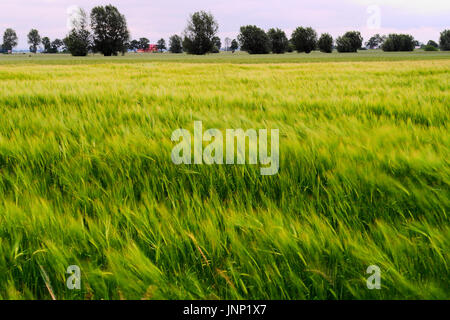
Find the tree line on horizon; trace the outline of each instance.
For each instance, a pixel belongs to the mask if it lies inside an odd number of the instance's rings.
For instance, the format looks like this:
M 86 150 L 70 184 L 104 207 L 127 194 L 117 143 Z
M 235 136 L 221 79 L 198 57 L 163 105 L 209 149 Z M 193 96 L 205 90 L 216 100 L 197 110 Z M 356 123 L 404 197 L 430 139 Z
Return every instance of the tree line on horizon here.
M 51 41 L 49 37 L 41 37 L 37 29 L 32 29 L 27 35 L 30 52 L 36 53 L 42 43 L 44 53 L 70 52 L 73 56 L 86 56 L 89 52 L 102 54 L 108 56 L 123 54 L 129 51 L 145 50 L 149 48 L 150 40 L 144 37 L 132 41 L 125 16 L 115 7 L 111 5 L 93 7 L 89 19 L 86 11 L 80 8 L 76 19 L 72 21 L 73 27 L 64 39 L 55 39 Z M 349 31 L 335 39 L 328 33 L 324 33 L 319 36 L 312 27 L 299 27 L 295 29 L 289 39 L 284 31 L 278 28 L 271 28 L 267 32 L 254 25 L 241 26 L 237 39 L 225 39 L 226 50 L 234 52 L 239 49 L 250 54 L 265 54 L 272 53 L 281 54 L 294 51 L 308 53 L 317 50 L 326 53 L 330 53 L 335 49 L 339 52 L 356 52 L 363 48 L 363 38 L 359 31 Z M 202 55 L 208 53 L 218 53 L 222 46 L 221 40 L 217 35 L 219 26 L 213 15 L 204 11 L 199 11 L 190 15 L 186 28 L 181 36 L 176 34 L 171 36 L 167 47 L 165 39 L 157 40 L 156 49 L 161 52 L 167 50 L 173 53 L 183 53 Z M 391 34 L 384 36 L 376 34 L 365 43 L 366 48 L 375 49 L 380 48 L 384 51 L 413 51 L 415 47 L 421 45 L 412 35 L 404 34 Z M 450 50 L 450 29 L 441 32 L 439 44 L 432 40 L 420 46 L 427 51 Z M 7 53 L 17 46 L 18 40 L 16 32 L 9 27 L 3 34 L 3 42 L 0 46 L 0 52 Z

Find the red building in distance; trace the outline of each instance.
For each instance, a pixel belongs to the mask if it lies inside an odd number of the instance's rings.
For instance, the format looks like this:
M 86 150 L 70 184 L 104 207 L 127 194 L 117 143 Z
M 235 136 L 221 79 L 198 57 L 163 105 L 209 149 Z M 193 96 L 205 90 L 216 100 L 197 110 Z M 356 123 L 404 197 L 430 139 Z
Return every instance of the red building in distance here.
M 150 44 L 148 48 L 144 49 L 140 49 L 136 52 L 141 53 L 153 53 L 158 51 L 157 46 L 156 44 Z

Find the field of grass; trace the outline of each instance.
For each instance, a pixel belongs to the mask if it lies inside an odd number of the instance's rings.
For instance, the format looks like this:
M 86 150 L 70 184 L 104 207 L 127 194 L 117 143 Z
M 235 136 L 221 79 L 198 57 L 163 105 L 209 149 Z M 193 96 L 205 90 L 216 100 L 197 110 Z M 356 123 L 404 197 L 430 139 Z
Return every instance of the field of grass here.
M 252 57 L 247 55 L 194 57 L 165 55 L 73 58 L 66 56 L 0 57 L 0 299 L 107 299 L 448 299 L 450 295 L 449 259 L 450 245 L 449 209 L 450 205 L 450 53 L 435 53 L 338 55 L 324 56 L 320 54 Z M 175 166 L 171 160 L 171 132 L 180 127 L 193 131 L 194 120 L 202 120 L 204 128 L 280 129 L 280 173 L 273 176 L 261 176 L 257 165 Z M 71 265 L 81 266 L 82 290 L 72 291 L 66 288 L 66 268 Z M 367 290 L 365 269 L 372 264 L 381 267 L 381 290 Z
M 250 55 L 244 52 L 222 52 L 218 54 L 196 55 L 160 53 L 147 54 L 131 53 L 124 56 L 111 57 L 106 58 L 98 54 L 75 58 L 67 54 L 45 55 L 47 54 L 15 54 L 11 56 L 4 55 L 0 55 L 0 65 L 5 64 L 15 64 L 19 63 L 53 65 L 59 65 L 119 63 L 125 64 L 130 63 L 165 62 L 194 63 L 201 63 L 205 64 L 214 63 L 253 64 L 272 63 L 270 64 L 291 63 L 322 62 L 365 62 L 372 61 L 437 60 L 442 59 L 446 60 L 450 58 L 450 52 L 441 51 L 433 52 L 428 52 L 421 50 L 417 50 L 413 52 L 384 52 L 380 50 L 363 50 L 356 53 L 339 53 L 335 51 L 331 54 L 323 53 L 316 51 L 309 54 L 301 53 L 272 54 L 260 55 Z

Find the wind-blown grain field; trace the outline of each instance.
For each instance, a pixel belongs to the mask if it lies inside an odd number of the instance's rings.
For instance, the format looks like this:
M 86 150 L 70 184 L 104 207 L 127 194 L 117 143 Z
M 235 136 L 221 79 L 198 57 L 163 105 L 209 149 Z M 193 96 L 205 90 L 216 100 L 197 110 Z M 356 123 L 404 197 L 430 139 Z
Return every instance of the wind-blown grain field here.
M 406 54 L 386 62 L 383 58 L 300 60 L 269 56 L 266 61 L 248 56 L 218 60 L 178 57 L 153 59 L 124 57 L 75 59 L 65 58 L 5 57 L 0 59 L 0 299 L 426 299 L 448 299 L 450 295 L 449 259 L 450 245 L 449 209 L 450 205 L 450 54 L 420 59 Z M 257 165 L 173 165 L 171 133 L 178 128 L 193 130 L 194 120 L 202 120 L 204 128 L 280 129 L 280 170 L 277 176 L 261 176 Z M 80 265 L 82 274 L 81 290 L 68 290 L 66 268 L 71 265 Z M 368 290 L 366 268 L 372 264 L 381 267 L 381 290 Z

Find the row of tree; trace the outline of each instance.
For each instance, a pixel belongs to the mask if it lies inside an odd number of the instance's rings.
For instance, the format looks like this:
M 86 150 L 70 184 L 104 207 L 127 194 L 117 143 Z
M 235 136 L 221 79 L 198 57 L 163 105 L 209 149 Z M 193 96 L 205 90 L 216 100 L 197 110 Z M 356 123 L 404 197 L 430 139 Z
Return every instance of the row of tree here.
M 56 38 L 52 43 L 48 37 L 41 37 L 37 29 L 32 29 L 27 35 L 29 47 L 30 52 L 36 53 L 40 44 L 43 44 L 45 53 L 55 53 L 59 52 L 59 48 L 61 48 L 64 44 L 62 40 Z M 16 33 L 13 29 L 9 28 L 4 32 L 3 38 L 3 42 L 1 45 L 1 49 L 0 51 L 4 51 L 6 53 L 11 52 L 13 48 L 17 46 L 18 42 L 18 38 Z
M 241 50 L 246 51 L 251 54 L 266 54 L 271 52 L 279 54 L 293 51 L 309 53 L 314 50 L 318 49 L 323 52 L 331 53 L 333 49 L 333 39 L 331 35 L 327 33 L 322 34 L 319 39 L 315 30 L 311 28 L 298 27 L 292 34 L 291 39 L 288 39 L 284 31 L 277 29 L 269 29 L 267 33 L 262 29 L 253 25 L 240 27 L 240 32 L 238 39 L 241 46 Z M 356 31 L 351 31 L 336 40 L 338 52 L 356 52 L 362 45 L 363 40 L 360 33 Z
M 32 29 L 28 35 L 28 42 L 30 46 L 30 51 L 36 53 L 41 42 L 46 53 L 55 53 L 61 50 L 69 52 L 76 56 L 84 56 L 91 52 L 99 52 L 107 56 L 115 55 L 129 51 L 145 50 L 149 48 L 150 42 L 146 37 L 130 41 L 130 34 L 125 16 L 115 7 L 111 5 L 94 7 L 91 12 L 90 19 L 84 10 L 80 9 L 72 23 L 73 27 L 64 40 L 56 39 L 52 41 L 47 37 L 41 38 L 37 29 Z M 227 50 L 236 51 L 239 47 L 251 54 L 264 54 L 272 52 L 279 54 L 295 51 L 309 53 L 315 49 L 329 54 L 335 49 L 339 52 L 356 52 L 363 46 L 363 38 L 359 31 L 350 31 L 334 40 L 330 34 L 325 33 L 318 36 L 317 32 L 310 27 L 300 27 L 296 28 L 289 39 L 283 30 L 276 28 L 269 29 L 266 33 L 263 29 L 253 25 L 241 26 L 237 40 L 225 39 Z M 158 40 L 156 47 L 161 52 L 168 49 L 172 53 L 178 53 L 185 52 L 199 55 L 218 52 L 222 45 L 220 39 L 217 35 L 219 26 L 212 13 L 201 11 L 191 15 L 183 35 L 174 35 L 169 38 L 169 49 L 164 39 Z M 419 44 L 411 35 L 401 34 L 391 34 L 385 37 L 378 34 L 372 37 L 366 42 L 366 46 L 372 49 L 380 48 L 386 51 L 412 51 Z M 440 37 L 440 44 L 430 40 L 424 48 L 430 50 L 439 48 L 443 50 L 450 50 L 450 30 L 443 30 Z M 17 45 L 18 38 L 14 30 L 8 29 L 4 32 L 2 50 L 9 52 Z
M 292 34 L 289 40 L 284 31 L 277 29 L 269 29 L 267 33 L 263 30 L 253 25 L 241 27 L 238 39 L 241 45 L 241 50 L 249 52 L 250 54 L 281 53 L 293 51 L 309 53 L 314 50 L 319 50 L 326 53 L 331 53 L 334 48 L 339 52 L 357 52 L 357 50 L 362 49 L 363 39 L 359 31 L 350 31 L 339 37 L 334 41 L 331 35 L 327 33 L 322 34 L 319 39 L 315 30 L 311 28 L 298 27 Z M 413 36 L 405 34 L 391 34 L 387 36 L 381 36 L 377 33 L 367 41 L 365 45 L 371 49 L 380 48 L 384 51 L 413 51 L 416 46 L 420 46 L 420 43 L 415 40 Z M 450 30 L 445 30 L 441 33 L 439 46 L 436 42 L 431 40 L 425 45 L 422 44 L 421 47 L 428 51 L 441 49 L 442 50 L 450 50 Z
M 128 41 L 130 37 L 125 17 L 113 6 L 110 5 L 106 6 L 99 6 L 92 9 L 91 16 L 91 22 L 89 25 L 87 14 L 81 8 L 76 17 L 72 22 L 73 27 L 64 40 L 56 39 L 52 41 L 47 37 L 42 38 L 37 29 L 32 29 L 28 35 L 29 50 L 33 53 L 37 52 L 39 45 L 43 45 L 45 53 L 55 53 L 61 51 L 67 51 L 76 56 L 84 56 L 91 52 L 100 52 L 106 56 L 117 55 L 118 51 L 124 53 L 129 50 L 129 45 Z M 14 30 L 9 28 L 5 32 L 3 37 L 2 52 L 10 52 L 18 43 L 18 37 Z
M 189 19 L 187 26 L 184 32 L 183 36 L 177 35 L 171 36 L 169 40 L 169 51 L 173 53 L 180 53 L 184 51 L 188 53 L 200 55 L 208 53 L 218 53 L 222 46 L 221 40 L 217 35 L 219 26 L 216 20 L 212 14 L 202 11 L 192 14 Z M 231 46 L 230 48 L 233 52 L 239 48 L 238 44 L 236 40 L 227 39 L 225 39 L 227 48 L 228 50 L 229 44 L 227 43 L 231 41 Z

